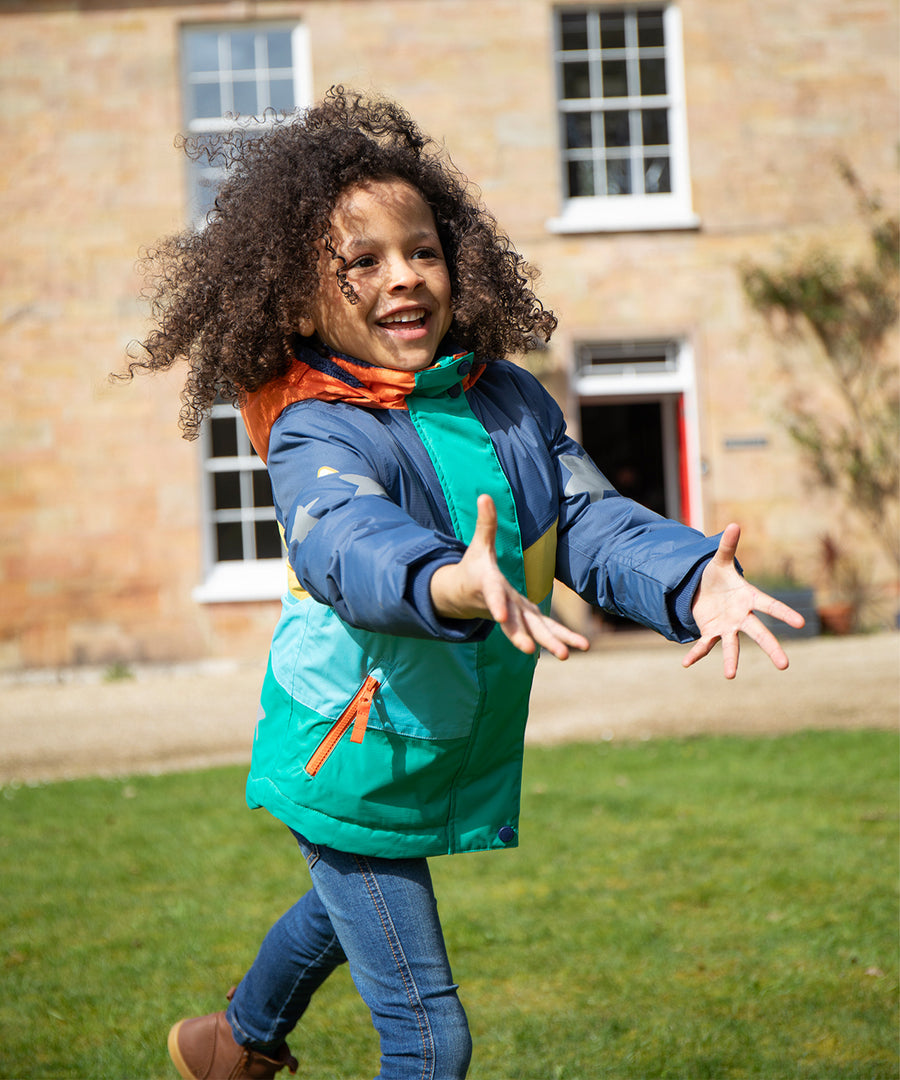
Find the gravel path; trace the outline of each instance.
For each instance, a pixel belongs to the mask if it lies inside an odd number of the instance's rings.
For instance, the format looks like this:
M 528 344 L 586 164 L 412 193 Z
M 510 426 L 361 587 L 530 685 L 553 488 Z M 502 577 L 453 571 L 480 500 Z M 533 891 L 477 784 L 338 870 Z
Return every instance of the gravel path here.
M 600 639 L 589 654 L 574 656 L 564 665 L 545 655 L 538 666 L 528 738 L 535 745 L 601 739 L 637 739 L 706 733 L 773 734 L 809 728 L 868 727 L 896 729 L 900 718 L 900 635 L 895 633 L 837 638 L 801 639 L 786 643 L 792 667 L 781 674 L 749 643 L 745 646 L 737 680 L 728 683 L 722 676 L 720 652 L 686 672 L 679 664 L 685 650 L 639 632 Z M 212 664 L 139 668 L 132 679 L 107 682 L 98 670 L 5 677 L 0 682 L 0 783 L 34 782 L 89 775 L 116 775 L 173 770 L 248 761 L 263 665 Z

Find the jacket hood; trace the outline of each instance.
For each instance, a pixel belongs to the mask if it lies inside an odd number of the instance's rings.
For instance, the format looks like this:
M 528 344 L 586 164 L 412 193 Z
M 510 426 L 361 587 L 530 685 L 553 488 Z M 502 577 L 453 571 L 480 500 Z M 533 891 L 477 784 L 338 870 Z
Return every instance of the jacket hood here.
M 257 391 L 247 395 L 241 406 L 242 415 L 253 447 L 262 460 L 266 462 L 271 428 L 286 407 L 298 401 L 311 399 L 330 402 L 342 402 L 372 409 L 407 409 L 406 398 L 427 383 L 435 384 L 435 374 L 441 372 L 438 384 L 445 388 L 460 382 L 464 391 L 473 385 L 484 369 L 484 363 L 475 363 L 472 354 L 462 353 L 441 358 L 423 372 L 407 372 L 375 366 L 338 353 L 324 356 L 307 347 L 299 350 L 287 373 L 271 381 Z

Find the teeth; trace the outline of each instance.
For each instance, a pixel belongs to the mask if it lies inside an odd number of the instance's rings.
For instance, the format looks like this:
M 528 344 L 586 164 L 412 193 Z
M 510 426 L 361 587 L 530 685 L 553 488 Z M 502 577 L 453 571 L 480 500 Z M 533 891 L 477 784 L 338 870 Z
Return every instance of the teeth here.
M 418 321 L 425 317 L 425 313 L 424 309 L 415 309 L 413 310 L 400 313 L 381 320 L 381 324 L 408 323 Z

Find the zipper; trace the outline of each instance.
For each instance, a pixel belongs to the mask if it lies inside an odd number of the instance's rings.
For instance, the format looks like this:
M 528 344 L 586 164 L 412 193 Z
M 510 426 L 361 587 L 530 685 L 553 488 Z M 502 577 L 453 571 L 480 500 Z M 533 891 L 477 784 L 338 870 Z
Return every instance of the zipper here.
M 374 695 L 380 686 L 380 682 L 372 676 L 368 677 L 322 740 L 305 766 L 306 773 L 311 776 L 315 776 L 327 760 L 345 733 L 352 724 L 351 742 L 362 744 Z

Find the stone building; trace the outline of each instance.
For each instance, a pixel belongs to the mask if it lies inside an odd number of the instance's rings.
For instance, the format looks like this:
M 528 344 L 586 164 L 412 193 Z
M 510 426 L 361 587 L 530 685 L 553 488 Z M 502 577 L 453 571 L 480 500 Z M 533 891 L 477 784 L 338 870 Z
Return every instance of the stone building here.
M 769 574 L 788 561 L 816 584 L 822 532 L 841 526 L 829 497 L 813 490 L 778 416 L 784 386 L 779 345 L 746 302 L 740 269 L 815 244 L 853 253 L 865 235 L 856 208 L 833 162 L 843 154 L 869 188 L 897 201 L 897 0 L 686 0 L 555 5 L 545 0 L 5 0 L 0 3 L 0 88 L 5 146 L 0 164 L 3 379 L 0 508 L 0 668 L 265 655 L 283 578 L 263 477 L 230 408 L 215 416 L 199 443 L 178 438 L 180 374 L 112 384 L 107 378 L 145 327 L 135 263 L 140 249 L 198 219 L 216 177 L 190 166 L 172 143 L 177 132 L 217 130 L 227 114 L 303 106 L 337 83 L 394 96 L 450 151 L 521 252 L 542 271 L 539 293 L 561 322 L 547 351 L 529 360 L 560 401 L 574 431 L 623 490 L 710 533 L 734 518 L 745 526 L 744 563 Z M 583 611 L 561 596 L 560 607 L 578 621 Z M 890 570 L 875 561 L 879 580 L 890 583 Z

